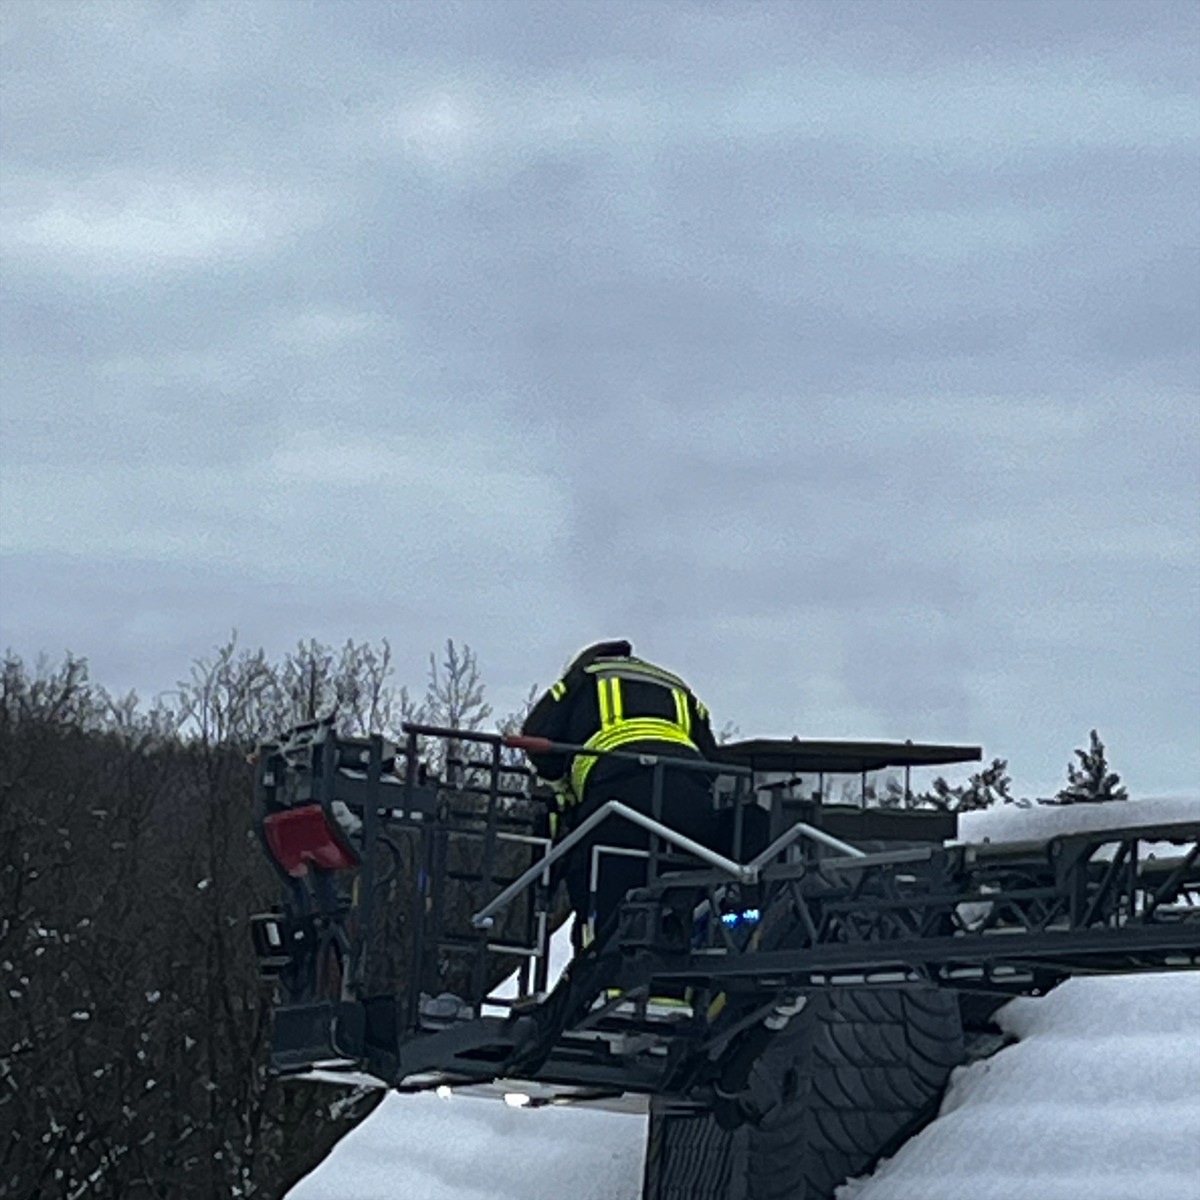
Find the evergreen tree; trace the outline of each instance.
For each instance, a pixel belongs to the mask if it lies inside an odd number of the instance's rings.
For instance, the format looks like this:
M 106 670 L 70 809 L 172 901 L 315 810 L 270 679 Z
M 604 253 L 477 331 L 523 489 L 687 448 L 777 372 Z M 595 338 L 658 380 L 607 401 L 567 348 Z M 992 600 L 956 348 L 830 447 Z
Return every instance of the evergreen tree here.
M 993 759 L 990 766 L 972 775 L 966 785 L 950 786 L 944 777 L 935 778 L 930 792 L 914 797 L 914 804 L 919 807 L 926 806 L 949 812 L 965 812 L 988 808 L 998 803 L 1012 803 L 1011 780 L 1007 770 L 1007 760 Z
M 1058 804 L 1092 803 L 1127 800 L 1128 794 L 1117 773 L 1110 771 L 1104 746 L 1098 735 L 1097 729 L 1090 730 L 1090 745 L 1087 750 L 1076 749 L 1075 753 L 1079 764 L 1067 763 L 1068 784 L 1058 792 L 1055 799 Z

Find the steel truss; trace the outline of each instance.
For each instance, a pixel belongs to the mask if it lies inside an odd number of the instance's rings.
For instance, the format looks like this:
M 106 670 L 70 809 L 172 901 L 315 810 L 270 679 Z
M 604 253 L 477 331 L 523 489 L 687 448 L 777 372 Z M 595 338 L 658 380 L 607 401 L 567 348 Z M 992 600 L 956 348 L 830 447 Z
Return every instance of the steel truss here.
M 794 821 L 760 856 L 747 862 L 708 851 L 702 870 L 678 855 L 683 838 L 642 813 L 636 818 L 651 831 L 647 886 L 629 894 L 613 927 L 575 961 L 563 981 L 548 992 L 547 956 L 555 854 L 539 831 L 527 774 L 505 756 L 520 741 L 410 725 L 403 751 L 381 740 L 337 738 L 327 726 L 311 725 L 262 750 L 258 771 L 258 828 L 286 886 L 284 906 L 252 922 L 263 971 L 278 982 L 273 1065 L 278 1071 L 303 1071 L 321 1063 L 362 1070 L 397 1088 L 483 1083 L 516 1076 L 537 1100 L 664 1093 L 701 1103 L 748 1032 L 813 988 L 919 985 L 1005 994 L 1039 994 L 1071 975 L 1200 968 L 1200 821 L 1084 832 L 1019 844 L 937 845 L 862 855 L 821 830 Z M 357 870 L 326 870 L 317 865 L 329 847 L 304 850 L 306 870 L 280 866 L 278 833 L 299 809 L 319 807 L 337 852 L 352 854 Z M 370 972 L 389 898 L 399 895 L 407 954 L 394 992 L 373 990 Z M 427 778 L 421 768 L 420 739 L 451 739 L 459 760 L 442 764 L 449 783 Z M 470 885 L 486 898 L 463 929 L 449 925 L 454 890 Z M 457 1006 L 435 995 L 454 956 L 464 960 Z M 728 767 L 733 804 L 753 801 L 751 771 Z M 516 966 L 515 995 L 497 995 L 496 956 Z M 505 876 L 500 863 L 504 847 L 526 851 L 524 869 Z M 453 868 L 455 842 L 473 846 L 471 872 Z M 520 896 L 525 907 L 516 922 L 499 920 Z

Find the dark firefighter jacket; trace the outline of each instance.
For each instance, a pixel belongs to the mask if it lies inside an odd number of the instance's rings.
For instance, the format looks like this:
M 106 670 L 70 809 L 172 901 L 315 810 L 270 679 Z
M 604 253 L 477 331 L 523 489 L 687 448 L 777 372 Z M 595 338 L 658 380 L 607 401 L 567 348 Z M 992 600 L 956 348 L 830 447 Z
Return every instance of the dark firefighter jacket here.
M 711 730 L 708 711 L 680 678 L 661 668 L 634 657 L 599 657 L 573 667 L 542 696 L 523 724 L 522 733 L 599 750 L 626 750 L 640 753 L 711 759 L 716 756 L 716 744 Z M 540 777 L 558 786 L 560 807 L 569 809 L 588 800 L 589 783 L 616 782 L 622 774 L 638 773 L 643 769 L 627 760 L 601 758 L 594 755 L 526 752 Z

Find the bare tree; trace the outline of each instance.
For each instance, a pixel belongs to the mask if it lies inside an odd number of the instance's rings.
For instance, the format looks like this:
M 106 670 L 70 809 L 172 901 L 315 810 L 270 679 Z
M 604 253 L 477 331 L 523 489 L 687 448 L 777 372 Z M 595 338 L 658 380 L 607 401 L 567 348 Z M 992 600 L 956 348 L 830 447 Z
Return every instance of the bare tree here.
M 418 711 L 418 721 L 455 730 L 478 731 L 491 714 L 491 706 L 485 700 L 485 688 L 482 681 L 475 652 L 465 642 L 461 650 L 448 638 L 440 669 L 435 654 L 429 655 L 429 673 L 424 700 Z M 459 769 L 463 759 L 463 744 L 456 739 L 448 739 L 445 743 L 429 746 L 429 766 L 440 775 Z
M 311 639 L 277 662 L 231 638 L 189 671 L 173 693 L 147 710 L 132 694 L 115 698 L 91 681 L 82 658 L 30 668 L 10 654 L 0 672 L 0 1007 L 0 1127 L 13 1131 L 0 1142 L 0 1194 L 42 1200 L 107 1196 L 130 1200 L 206 1200 L 213 1196 L 282 1196 L 376 1103 L 379 1094 L 272 1078 L 267 1069 L 271 992 L 259 979 L 246 917 L 276 902 L 279 886 L 254 837 L 248 803 L 254 782 L 245 751 L 301 720 L 332 717 L 341 732 L 398 734 L 405 719 L 419 718 L 458 729 L 480 729 L 491 715 L 475 653 L 448 641 L 443 662 L 432 659 L 422 704 L 394 685 L 390 646 L 348 642 L 336 649 Z
M 503 736 L 514 736 L 520 733 L 525 721 L 535 705 L 540 694 L 538 685 L 532 684 L 520 705 L 515 709 L 504 715 L 497 723 L 497 731 Z M 502 752 L 502 760 L 507 766 L 525 767 L 525 760 L 523 752 L 506 747 Z
M 245 917 L 273 900 L 278 886 L 251 835 L 247 805 L 251 782 L 240 744 L 260 718 L 265 659 L 224 649 L 179 690 L 176 708 L 141 712 L 133 696 L 114 699 L 87 679 L 86 664 L 78 659 L 31 673 L 11 655 L 0 677 L 0 985 L 3 989 L 0 1125 L 11 1132 L 0 1144 L 0 1194 L 34 1198 L 99 1196 L 200 1200 L 213 1196 L 277 1195 L 308 1170 L 373 1101 L 352 1093 L 341 1117 L 328 1115 L 336 1094 L 307 1085 L 283 1086 L 266 1072 L 269 997 L 258 980 Z
M 469 645 L 465 644 L 460 651 L 451 638 L 446 644 L 445 655 L 440 670 L 435 655 L 431 653 L 429 657 L 429 675 L 422 715 L 422 719 L 432 724 L 454 729 L 479 730 L 492 712 L 491 706 L 484 700 L 485 690 L 480 674 L 476 655 Z
M 362 736 L 374 732 L 396 735 L 402 723 L 415 717 L 418 708 L 404 687 L 397 688 L 390 682 L 394 670 L 390 645 L 386 639 L 377 646 L 348 640 L 339 650 L 310 638 L 286 656 L 278 671 L 275 723 L 277 731 L 297 722 L 332 718 L 340 733 Z

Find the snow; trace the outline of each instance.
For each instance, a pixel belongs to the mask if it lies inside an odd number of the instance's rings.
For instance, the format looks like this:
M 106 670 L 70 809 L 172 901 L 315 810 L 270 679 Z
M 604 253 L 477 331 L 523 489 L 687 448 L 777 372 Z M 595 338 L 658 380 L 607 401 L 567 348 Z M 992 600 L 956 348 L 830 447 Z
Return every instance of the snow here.
M 346 1136 L 323 1163 L 289 1192 L 287 1200 L 396 1200 L 397 1196 L 430 1200 L 636 1200 L 640 1196 L 646 1128 L 645 1117 L 570 1107 L 514 1108 L 497 1101 L 456 1094 L 446 1098 L 430 1093 L 407 1095 L 391 1093 L 363 1124 Z M 552 987 L 571 958 L 570 921 L 551 937 L 548 978 Z M 516 994 L 515 975 L 494 991 L 502 999 Z M 340 1077 L 325 1071 L 320 1076 L 334 1081 Z
M 1200 972 L 1069 980 L 1044 997 L 1015 999 L 997 1013 L 997 1023 L 1018 1043 L 955 1073 L 937 1119 L 868 1178 L 841 1187 L 837 1200 L 1114 1200 L 1200 1200 Z M 1041 840 L 1068 832 L 1200 820 L 1200 799 L 1173 798 L 1068 806 L 1000 807 L 960 816 L 959 839 L 969 843 Z
M 574 927 L 575 918 L 572 916 L 551 935 L 548 956 L 548 972 L 547 985 L 550 990 L 555 986 L 569 963 L 573 952 L 571 938 Z M 518 995 L 518 975 L 515 971 L 490 994 L 499 999 L 511 999 Z M 502 1008 L 495 1008 L 496 1013 L 504 1012 Z M 484 1013 L 491 1011 L 486 1005 Z
M 1189 821 L 1200 821 L 1200 798 L 1178 797 L 1137 799 L 1097 804 L 1055 805 L 1036 805 L 1027 808 L 1007 805 L 961 814 L 958 822 L 959 840 L 968 843 L 1033 841 L 1047 839 L 1061 834 Z
M 368 1119 L 339 1143 L 328 1158 L 288 1193 L 288 1200 L 396 1200 L 402 1196 L 429 1200 L 635 1200 L 640 1195 L 645 1119 L 620 1114 L 559 1108 L 515 1109 L 494 1101 L 454 1096 L 447 1100 L 425 1093 L 414 1095 L 390 1094 Z
M 938 1118 L 868 1178 L 852 1181 L 837 1191 L 842 1200 L 1200 1200 L 1200 977 L 1200 972 L 1070 980 L 1043 998 L 1014 1000 L 998 1012 L 997 1021 L 1018 1042 L 955 1073 Z M 602 1111 L 553 1107 L 519 1108 L 469 1096 L 425 1094 L 389 1096 L 316 1170 L 292 1189 L 287 1200 L 558 1200 L 636 1200 L 640 1195 L 646 1132 L 645 1117 Z M 966 842 L 1034 840 L 1074 830 L 1200 819 L 1200 799 L 1167 799 L 1069 807 L 1001 808 L 962 816 L 959 836 Z M 570 954 L 566 927 L 553 938 L 551 969 L 555 979 Z
M 1019 1042 L 956 1072 L 937 1119 L 869 1178 L 842 1186 L 837 1200 L 1008 1200 L 1200 1200 L 1200 973 L 1069 980 L 1044 998 L 1013 1000 L 998 1013 L 999 1024 Z

